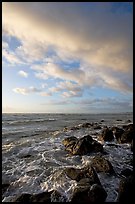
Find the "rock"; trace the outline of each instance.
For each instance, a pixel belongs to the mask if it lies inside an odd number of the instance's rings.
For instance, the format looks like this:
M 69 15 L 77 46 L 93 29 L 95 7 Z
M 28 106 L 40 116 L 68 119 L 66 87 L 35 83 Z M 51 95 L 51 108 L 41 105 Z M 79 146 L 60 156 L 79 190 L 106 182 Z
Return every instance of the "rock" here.
M 132 121 L 130 119 L 125 122 L 130 123 L 132 122 Z
M 7 190 L 10 185 L 11 184 L 5 183 L 7 184 L 2 184 L 2 196 L 3 194 L 6 190 Z
M 104 119 L 103 119 L 99 122 L 104 122 Z
M 134 130 L 129 128 L 130 129 L 125 130 L 125 131 L 121 136 L 119 140 L 120 143 L 131 143 L 133 139 L 134 135 Z
M 97 125 L 92 129 L 101 129 L 101 126 Z
M 120 140 L 121 136 L 124 132 L 125 131 L 121 128 L 115 127 L 113 127 L 112 130 L 115 136 L 115 137 L 117 140 L 118 142 Z
M 66 175 L 71 179 L 74 180 L 78 180 L 78 178 L 79 178 L 82 171 L 82 170 L 71 167 L 72 168 L 66 168 L 65 171 Z M 82 176 L 83 178 L 83 173 Z
M 92 166 L 86 166 L 86 167 L 82 169 L 78 169 L 74 171 L 77 172 L 77 177 L 73 176 L 77 182 L 77 186 L 74 189 L 74 190 L 71 202 L 76 202 L 74 203 L 83 202 L 85 203 L 90 202 L 101 201 L 105 201 L 107 194 L 101 185 L 100 181 L 96 172 Z M 71 171 L 70 172 L 71 174 Z
M 100 185 L 101 185 L 100 181 L 96 172 L 92 166 L 85 166 L 87 167 L 80 169 L 72 168 L 72 167 L 70 168 L 66 168 L 64 171 L 68 177 L 72 179 L 78 181 L 76 182 L 80 182 L 85 181 L 81 179 L 84 179 L 88 178 L 87 180 L 90 186 L 91 185 L 95 183 L 99 184 Z
M 107 194 L 103 187 L 102 186 L 97 184 L 93 184 L 91 187 L 89 193 L 88 191 L 89 202 L 95 202 L 100 203 L 105 201 L 106 200 Z
M 93 184 L 90 188 L 86 187 L 87 188 L 76 188 L 71 202 L 78 203 L 82 202 L 85 203 L 99 202 L 98 203 L 104 202 L 107 196 L 107 194 L 103 187 L 101 185 L 97 184 Z
M 131 123 L 132 124 L 124 125 L 123 124 L 123 128 L 126 130 L 133 130 L 134 128 L 133 124 Z
M 133 153 L 133 140 L 132 138 L 131 146 L 131 150 Z
M 51 202 L 66 202 L 67 199 L 57 191 L 55 189 L 51 195 Z
M 17 199 L 13 201 L 15 202 L 27 202 L 25 203 L 30 202 L 51 202 L 51 197 L 52 191 L 50 192 L 45 192 L 37 194 L 23 194 L 17 198 L 15 198 Z
M 118 119 L 115 121 L 122 121 L 122 119 Z
M 113 167 L 109 161 L 103 157 L 101 156 L 95 156 L 92 160 L 91 164 L 95 169 L 97 172 L 113 173 L 114 173 L 114 171 Z
M 112 141 L 114 138 L 112 130 L 107 127 L 105 127 L 102 132 L 101 137 L 104 141 Z
M 95 140 L 93 140 L 91 136 L 87 135 L 88 136 L 84 136 L 84 137 L 79 139 L 75 144 L 73 148 L 72 154 L 75 155 L 83 155 L 93 152 L 103 151 L 103 147 L 100 143 Z
M 119 184 L 118 197 L 117 202 L 124 203 L 132 203 L 134 199 L 134 185 L 133 187 L 134 180 L 133 175 L 129 176 L 127 178 L 123 178 L 120 182 Z
M 83 123 L 82 126 L 82 128 L 87 128 L 91 127 L 91 123 Z
M 123 176 L 127 177 L 133 174 L 133 171 L 127 168 L 121 171 L 121 175 L 125 175 Z
M 100 143 L 93 139 L 92 138 L 90 135 L 87 135 L 83 137 L 79 139 L 78 139 L 75 137 L 70 137 L 66 138 L 61 142 L 64 144 L 65 148 L 65 150 L 69 151 L 72 155 L 83 155 L 93 152 L 101 152 L 103 151 L 103 147 Z
M 92 143 L 92 139 L 93 140 L 91 136 L 87 135 L 88 136 L 84 136 L 84 137 L 79 139 L 75 144 L 73 148 L 72 154 L 75 155 L 84 155 L 88 153 L 93 151 Z
M 72 136 L 70 137 L 65 138 L 62 142 L 62 144 L 66 147 L 70 144 L 76 142 L 78 139 L 76 137 Z
M 103 145 L 95 140 L 92 141 L 93 148 L 93 152 L 103 152 Z

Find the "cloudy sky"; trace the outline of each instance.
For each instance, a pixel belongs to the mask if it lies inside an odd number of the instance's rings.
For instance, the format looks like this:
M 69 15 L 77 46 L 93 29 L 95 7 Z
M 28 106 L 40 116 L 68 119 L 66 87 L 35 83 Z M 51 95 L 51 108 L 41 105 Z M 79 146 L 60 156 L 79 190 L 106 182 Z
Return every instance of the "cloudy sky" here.
M 4 2 L 2 5 L 2 94 L 2 112 L 39 112 L 62 113 L 83 113 L 132 112 L 133 106 L 133 12 L 133 7 L 132 3 L 122 2 L 117 3 L 107 2 L 98 3 L 90 2 L 38 2 Z

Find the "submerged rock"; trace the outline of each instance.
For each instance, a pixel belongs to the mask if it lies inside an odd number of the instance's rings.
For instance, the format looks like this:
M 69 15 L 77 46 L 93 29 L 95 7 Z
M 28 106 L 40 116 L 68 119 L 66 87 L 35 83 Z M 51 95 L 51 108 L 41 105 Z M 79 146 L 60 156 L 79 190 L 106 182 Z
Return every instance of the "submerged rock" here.
M 2 184 L 2 196 L 6 190 L 7 190 L 10 185 L 9 183 L 4 183 L 6 184 Z
M 97 172 L 114 173 L 114 170 L 112 165 L 108 160 L 101 156 L 95 156 L 92 160 L 91 166 L 92 165 L 94 167 Z

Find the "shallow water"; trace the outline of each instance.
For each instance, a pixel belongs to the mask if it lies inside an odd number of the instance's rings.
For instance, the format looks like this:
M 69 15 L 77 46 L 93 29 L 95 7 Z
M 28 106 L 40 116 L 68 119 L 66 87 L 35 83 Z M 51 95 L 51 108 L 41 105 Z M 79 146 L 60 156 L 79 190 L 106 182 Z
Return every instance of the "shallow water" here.
M 114 126 L 120 126 L 127 124 L 127 120 L 133 121 L 133 114 L 58 114 L 3 114 L 2 123 L 2 183 L 10 183 L 9 187 L 3 196 L 3 202 L 11 202 L 13 197 L 15 197 L 23 193 L 37 193 L 45 191 L 50 191 L 54 189 L 58 190 L 61 193 L 66 196 L 68 202 L 72 197 L 72 193 L 76 185 L 76 181 L 69 179 L 63 172 L 64 167 L 72 167 L 81 168 L 91 162 L 91 158 L 97 154 L 93 154 L 81 156 L 69 156 L 61 142 L 65 137 L 72 136 L 81 137 L 89 133 L 94 139 L 98 140 L 97 136 L 103 130 L 95 130 L 91 128 L 81 128 L 78 130 L 72 130 L 64 131 L 63 127 L 70 127 L 87 122 L 97 122 L 102 128 L 106 125 L 111 127 Z M 98 173 L 99 178 L 108 195 L 106 201 L 107 202 L 115 202 L 117 197 L 117 192 L 120 179 L 121 179 L 120 174 L 121 170 L 128 168 L 132 169 L 130 162 L 133 156 L 129 144 L 118 144 L 117 147 L 113 146 L 109 146 L 107 142 L 103 144 L 107 154 L 103 156 L 108 159 L 112 164 L 117 175 L 116 176 L 112 176 L 102 173 Z M 104 122 L 100 123 L 103 118 Z

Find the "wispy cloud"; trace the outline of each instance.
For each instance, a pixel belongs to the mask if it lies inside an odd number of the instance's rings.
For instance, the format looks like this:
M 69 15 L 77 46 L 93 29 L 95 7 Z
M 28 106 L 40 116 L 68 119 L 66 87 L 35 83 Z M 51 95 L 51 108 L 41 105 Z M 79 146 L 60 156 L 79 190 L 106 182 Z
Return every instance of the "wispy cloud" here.
M 15 88 L 12 90 L 16 93 L 22 94 L 25 95 L 32 93 L 38 93 L 42 91 L 42 90 L 36 88 L 32 86 L 28 88 Z

